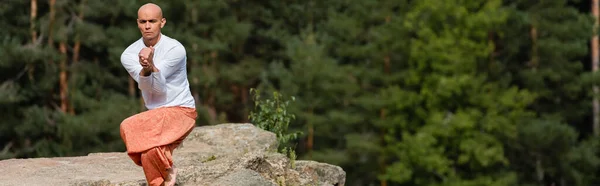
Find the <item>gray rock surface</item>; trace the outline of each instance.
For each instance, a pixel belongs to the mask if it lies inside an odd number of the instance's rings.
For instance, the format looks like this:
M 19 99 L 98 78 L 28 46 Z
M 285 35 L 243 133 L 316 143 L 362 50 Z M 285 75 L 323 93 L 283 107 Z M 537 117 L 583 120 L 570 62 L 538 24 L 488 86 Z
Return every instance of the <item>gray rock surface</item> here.
M 278 185 L 332 185 L 341 186 L 345 185 L 345 172 L 338 166 L 312 161 L 297 160 L 293 169 L 289 159 L 284 155 L 276 152 L 277 144 L 275 134 L 258 128 L 250 124 L 220 124 L 220 125 L 196 127 L 179 148 L 174 151 L 174 163 L 178 170 L 177 185 L 261 186 Z M 92 153 L 87 156 L 77 157 L 38 158 L 28 159 L 12 159 L 0 161 L 0 185 L 18 186 L 23 185 L 31 186 L 42 185 L 111 186 L 137 186 L 146 185 L 142 168 L 135 165 L 124 152 L 113 152 L 111 153 Z

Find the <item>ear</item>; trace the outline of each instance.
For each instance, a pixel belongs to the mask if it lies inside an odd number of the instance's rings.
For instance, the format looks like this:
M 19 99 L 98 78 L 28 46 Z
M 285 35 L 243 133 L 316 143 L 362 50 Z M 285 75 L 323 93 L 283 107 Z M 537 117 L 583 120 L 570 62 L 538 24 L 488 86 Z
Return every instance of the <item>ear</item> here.
M 166 22 L 166 18 L 162 18 L 161 21 L 161 23 L 160 27 L 163 28 L 165 26 Z

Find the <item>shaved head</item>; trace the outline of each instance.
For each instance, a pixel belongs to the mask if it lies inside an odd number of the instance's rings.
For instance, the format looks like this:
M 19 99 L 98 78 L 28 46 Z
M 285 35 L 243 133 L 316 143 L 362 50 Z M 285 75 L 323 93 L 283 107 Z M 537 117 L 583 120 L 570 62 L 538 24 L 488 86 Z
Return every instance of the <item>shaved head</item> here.
M 166 24 L 166 20 L 163 16 L 162 10 L 158 5 L 151 3 L 147 3 L 140 7 L 138 11 L 138 17 L 137 21 L 138 27 L 144 39 L 144 43 L 148 46 L 152 46 L 156 44 L 160 38 L 161 30 L 164 26 Z
M 163 15 L 162 13 L 162 9 L 157 5 L 152 3 L 147 3 L 140 7 L 138 11 L 138 17 L 140 17 L 140 14 L 158 14 L 158 15 L 161 19 Z

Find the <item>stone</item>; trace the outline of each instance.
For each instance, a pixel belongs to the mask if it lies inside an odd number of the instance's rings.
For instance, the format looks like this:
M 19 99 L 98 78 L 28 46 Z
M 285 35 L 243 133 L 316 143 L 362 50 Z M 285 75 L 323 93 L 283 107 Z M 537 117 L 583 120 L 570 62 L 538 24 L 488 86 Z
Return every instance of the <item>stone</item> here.
M 302 160 L 298 160 L 295 165 L 296 165 L 295 170 L 300 173 L 307 175 L 311 178 L 316 179 L 320 185 L 334 185 L 336 186 L 341 185 L 345 185 L 346 174 L 341 167 L 319 162 L 313 161 Z
M 291 168 L 290 160 L 283 154 L 277 153 L 277 140 L 275 134 L 256 127 L 248 123 L 231 123 L 211 126 L 196 127 L 174 153 L 174 162 L 178 170 L 178 175 L 176 185 L 234 185 L 238 186 L 271 185 L 327 185 L 344 186 L 346 174 L 342 168 L 338 166 L 313 161 L 299 160 L 295 161 L 295 168 Z M 106 153 L 92 153 L 87 156 L 20 159 L 12 159 L 0 161 L 0 185 L 59 185 L 90 186 L 145 186 L 146 184 L 142 168 L 134 164 L 125 152 L 110 152 Z
M 246 169 L 239 169 L 231 173 L 221 177 L 216 180 L 209 185 L 213 186 L 278 186 L 266 179 L 256 172 L 252 170 Z

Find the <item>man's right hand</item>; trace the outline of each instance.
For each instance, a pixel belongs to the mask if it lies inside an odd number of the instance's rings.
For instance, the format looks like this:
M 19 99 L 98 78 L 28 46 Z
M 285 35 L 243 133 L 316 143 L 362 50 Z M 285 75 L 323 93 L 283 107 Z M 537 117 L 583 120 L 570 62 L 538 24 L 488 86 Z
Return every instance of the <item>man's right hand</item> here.
M 153 63 L 153 56 L 154 48 L 152 47 L 146 47 L 141 50 L 139 54 L 139 60 L 140 64 L 143 68 L 141 72 L 140 71 L 140 75 L 145 76 L 149 76 L 153 71 L 157 71 Z
M 141 50 L 139 54 L 140 60 L 140 64 L 145 68 L 152 68 L 153 66 L 153 47 L 146 47 Z

